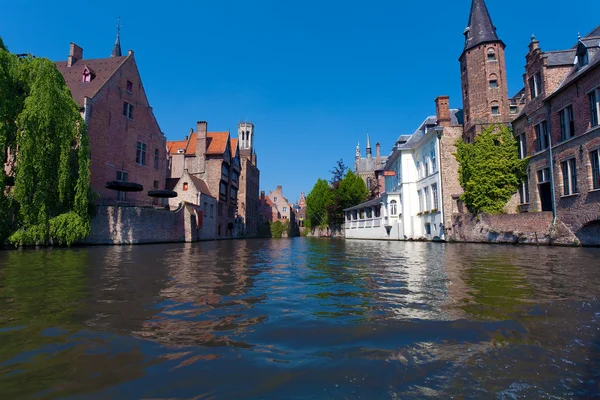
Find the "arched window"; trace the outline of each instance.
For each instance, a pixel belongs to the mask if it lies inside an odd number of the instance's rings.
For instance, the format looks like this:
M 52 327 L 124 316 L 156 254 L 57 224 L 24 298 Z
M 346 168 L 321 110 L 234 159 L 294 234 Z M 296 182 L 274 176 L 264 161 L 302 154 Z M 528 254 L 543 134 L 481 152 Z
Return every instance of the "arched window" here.
M 499 106 L 497 101 L 493 101 L 491 104 L 491 111 L 492 115 L 500 115 L 500 113 Z
M 397 202 L 396 200 L 392 200 L 391 202 L 390 200 L 390 215 L 397 215 Z
M 489 87 L 492 88 L 497 88 L 498 86 L 498 79 L 496 74 L 492 73 L 489 77 Z
M 487 49 L 487 55 L 488 61 L 494 61 L 496 60 L 496 56 L 495 49 L 491 47 Z

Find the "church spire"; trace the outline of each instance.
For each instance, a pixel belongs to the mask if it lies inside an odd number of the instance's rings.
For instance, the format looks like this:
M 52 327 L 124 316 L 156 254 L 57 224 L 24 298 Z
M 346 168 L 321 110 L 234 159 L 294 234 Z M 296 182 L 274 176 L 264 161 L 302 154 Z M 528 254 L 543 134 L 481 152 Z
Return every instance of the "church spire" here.
M 111 55 L 111 59 L 113 57 L 121 57 L 122 55 L 120 41 L 120 30 L 121 28 L 120 17 L 118 18 L 117 29 L 117 34 L 116 41 L 113 48 Z
M 372 151 L 369 134 L 367 133 L 366 151 L 367 159 L 371 159 L 372 157 Z
M 493 24 L 484 0 L 472 0 L 470 15 L 468 25 L 464 32 L 465 38 L 465 45 L 464 52 L 483 43 L 498 41 L 500 41 L 496 33 L 496 29 Z

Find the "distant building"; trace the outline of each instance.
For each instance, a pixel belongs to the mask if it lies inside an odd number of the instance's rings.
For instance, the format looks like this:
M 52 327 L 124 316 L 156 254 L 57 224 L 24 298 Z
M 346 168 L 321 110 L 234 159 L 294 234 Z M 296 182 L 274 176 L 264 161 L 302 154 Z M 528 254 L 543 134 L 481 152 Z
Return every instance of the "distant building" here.
M 146 95 L 132 49 L 124 57 L 121 52 L 120 36 L 118 35 L 110 57 L 90 59 L 84 59 L 82 47 L 71 42 L 68 60 L 55 62 L 80 109 L 87 126 L 91 152 L 91 189 L 100 196 L 100 203 L 111 204 L 117 201 L 126 201 L 134 203 L 160 204 L 160 200 L 148 197 L 147 192 L 154 189 L 164 189 L 167 172 L 166 159 L 166 138 L 160 129 Z M 143 186 L 144 192 L 118 192 L 105 188 L 106 183 L 114 180 L 135 182 Z
M 167 145 L 169 156 L 169 172 L 170 178 L 181 178 L 186 173 L 197 178 L 205 183 L 212 197 L 217 198 L 216 231 L 216 238 L 236 237 L 238 233 L 238 221 L 237 217 L 238 196 L 240 177 L 240 153 L 238 147 L 238 139 L 231 139 L 228 132 L 207 132 L 207 123 L 199 120 L 196 132 L 191 131 L 189 136 L 181 141 L 169 141 Z
M 276 221 L 279 221 L 283 223 L 288 222 L 293 235 L 297 234 L 297 228 L 296 214 L 294 210 L 294 206 L 283 195 L 282 186 L 276 186 L 278 187 L 266 196 L 264 191 L 261 191 L 261 196 L 259 202 L 259 224 L 272 223 Z
M 241 168 L 240 182 L 238 200 L 238 213 L 241 217 L 245 226 L 245 232 L 247 237 L 255 237 L 258 231 L 259 215 L 259 196 L 260 174 L 257 163 L 257 158 L 254 147 L 254 125 L 250 122 L 243 122 L 238 124 L 238 134 Z
M 366 157 L 362 157 L 360 149 L 360 144 L 357 145 L 354 166 L 354 173 L 358 175 L 362 178 L 370 192 L 378 194 L 383 192 L 383 187 L 380 187 L 380 183 L 379 176 L 381 176 L 382 168 L 387 159 L 387 156 L 381 156 L 380 148 L 380 144 L 376 142 L 376 155 L 374 159 L 372 156 L 372 150 L 369 136 L 367 133 L 367 138 Z

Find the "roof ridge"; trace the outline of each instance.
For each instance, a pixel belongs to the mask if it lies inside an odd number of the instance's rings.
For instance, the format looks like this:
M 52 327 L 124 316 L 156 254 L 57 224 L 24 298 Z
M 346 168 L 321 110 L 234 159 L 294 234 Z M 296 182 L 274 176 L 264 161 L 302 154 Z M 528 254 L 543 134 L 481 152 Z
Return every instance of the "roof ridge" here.
M 132 54 L 133 53 L 129 53 L 117 67 L 98 88 L 92 95 L 91 97 L 93 98 L 112 78 L 116 73 L 123 65 L 129 58 Z M 84 60 L 79 60 L 82 61 L 86 61 Z M 113 58 L 117 58 L 119 57 L 115 57 Z

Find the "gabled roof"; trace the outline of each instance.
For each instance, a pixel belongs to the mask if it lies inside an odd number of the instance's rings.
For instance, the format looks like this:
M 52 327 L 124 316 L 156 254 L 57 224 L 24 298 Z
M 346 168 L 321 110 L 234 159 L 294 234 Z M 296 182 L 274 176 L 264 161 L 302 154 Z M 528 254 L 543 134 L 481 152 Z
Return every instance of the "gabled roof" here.
M 206 155 L 220 155 L 224 153 L 227 147 L 227 144 L 229 140 L 229 132 L 207 132 L 207 148 Z
M 230 140 L 230 146 L 232 154 L 232 157 L 234 157 L 237 155 L 238 149 L 238 138 L 233 138 L 231 139 Z
M 493 24 L 484 0 L 473 0 L 472 3 L 468 25 L 465 31 L 465 38 L 466 36 L 464 51 L 466 51 L 483 43 L 498 41 L 500 41 L 496 33 L 496 29 Z
M 188 138 L 188 140 L 178 141 L 167 141 L 167 144 L 166 142 L 167 147 L 168 155 L 171 156 L 178 153 L 179 150 L 182 149 L 187 153 L 187 147 L 189 140 Z
M 93 97 L 128 58 L 128 56 L 123 57 L 115 57 L 107 58 L 78 60 L 69 67 L 67 65 L 67 61 L 62 61 L 56 62 L 56 66 L 63 76 L 67 85 L 69 88 L 74 99 L 78 105 L 83 106 L 85 97 Z M 96 77 L 89 82 L 82 82 L 82 75 L 83 71 L 86 66 L 93 71 Z
M 544 55 L 547 59 L 547 66 L 568 66 L 573 65 L 576 51 L 577 50 L 571 49 L 567 50 L 557 51 L 544 52 Z
M 204 181 L 197 177 L 193 175 L 189 175 L 189 179 L 191 183 L 196 189 L 196 191 L 209 196 L 213 197 L 209 190 L 207 185 Z M 180 180 L 185 178 L 167 178 L 165 186 L 166 190 L 174 190 Z

